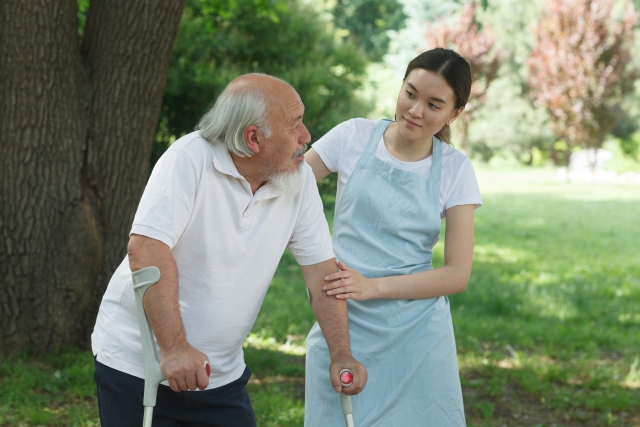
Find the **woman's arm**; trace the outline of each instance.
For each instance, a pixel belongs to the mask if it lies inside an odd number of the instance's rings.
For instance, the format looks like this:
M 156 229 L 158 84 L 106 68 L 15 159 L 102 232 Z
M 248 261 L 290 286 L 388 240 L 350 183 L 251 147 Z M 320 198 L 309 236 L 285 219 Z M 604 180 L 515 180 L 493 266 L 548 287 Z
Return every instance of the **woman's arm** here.
M 342 263 L 338 264 L 342 271 L 328 275 L 325 279 L 328 283 L 322 288 L 330 295 L 334 295 L 339 299 L 354 299 L 361 300 L 378 298 L 397 299 L 426 299 L 463 292 L 466 288 L 470 276 L 472 264 L 474 232 L 473 223 L 474 205 L 461 205 L 446 209 L 445 261 L 443 266 L 423 272 L 406 275 L 372 279 L 367 279 L 355 270 L 350 269 Z
M 312 147 L 305 154 L 305 161 L 311 166 L 317 183 L 324 178 L 332 172 L 327 168 L 325 164 L 317 153 Z

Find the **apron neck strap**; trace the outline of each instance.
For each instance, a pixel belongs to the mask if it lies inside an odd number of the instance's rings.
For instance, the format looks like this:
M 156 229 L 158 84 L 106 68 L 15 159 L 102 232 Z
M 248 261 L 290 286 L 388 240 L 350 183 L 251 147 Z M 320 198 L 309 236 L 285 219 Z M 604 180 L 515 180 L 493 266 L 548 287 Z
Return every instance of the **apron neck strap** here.
M 442 162 L 442 143 L 439 139 L 434 136 L 432 139 L 432 167 L 431 180 L 439 182 L 441 178 Z
M 388 119 L 381 119 L 376 125 L 366 145 L 363 153 L 363 157 L 373 157 L 376 151 L 378 143 L 389 125 L 392 121 Z

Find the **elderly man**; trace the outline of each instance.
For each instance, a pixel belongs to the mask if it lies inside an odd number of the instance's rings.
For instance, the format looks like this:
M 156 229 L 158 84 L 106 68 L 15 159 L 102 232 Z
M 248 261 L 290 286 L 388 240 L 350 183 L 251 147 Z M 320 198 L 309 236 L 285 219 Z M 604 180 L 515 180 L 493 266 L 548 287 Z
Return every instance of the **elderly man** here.
M 303 123 L 304 105 L 295 90 L 285 82 L 267 75 L 247 74 L 232 81 L 198 125 L 198 130 L 177 140 L 156 164 L 135 216 L 126 257 L 112 277 L 101 304 L 92 339 L 102 427 L 140 426 L 143 419 L 143 368 L 141 343 L 136 318 L 131 272 L 153 265 L 160 269 L 161 279 L 145 293 L 144 307 L 161 351 L 161 366 L 169 387 L 160 385 L 153 426 L 255 426 L 255 418 L 245 387 L 251 373 L 244 363 L 242 344 L 253 324 L 284 249 L 288 248 L 300 264 L 314 311 L 331 351 L 330 382 L 340 392 L 339 369 L 351 368 L 356 382 L 344 392 L 356 395 L 365 385 L 367 372 L 351 355 L 345 302 L 326 296 L 321 289 L 325 276 L 337 270 L 327 225 L 314 178 L 302 155 L 311 137 Z M 211 363 L 211 377 L 205 373 L 204 361 Z

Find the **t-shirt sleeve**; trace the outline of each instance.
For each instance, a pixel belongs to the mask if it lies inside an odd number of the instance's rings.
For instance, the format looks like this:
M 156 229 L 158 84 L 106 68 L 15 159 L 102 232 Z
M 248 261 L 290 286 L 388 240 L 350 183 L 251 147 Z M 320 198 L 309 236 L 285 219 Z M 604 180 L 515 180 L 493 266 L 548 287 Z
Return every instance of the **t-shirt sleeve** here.
M 303 199 L 298 216 L 297 222 L 287 247 L 292 253 L 299 265 L 311 265 L 319 263 L 335 257 L 333 249 L 327 221 L 324 215 L 323 205 L 310 167 L 306 165 L 304 166 L 309 169 L 305 172 L 306 176 L 303 190 L 304 194 Z
M 177 151 L 167 151 L 156 164 L 146 186 L 136 213 L 130 233 L 146 236 L 163 242 L 171 248 L 175 246 L 187 225 L 193 208 L 197 189 L 197 182 L 195 170 L 187 154 Z
M 341 159 L 344 158 L 344 154 L 348 147 L 352 137 L 354 126 L 354 120 L 351 119 L 334 127 L 311 146 L 316 151 L 327 168 L 333 172 L 337 172 L 339 168 Z
M 452 207 L 461 205 L 472 204 L 477 208 L 482 205 L 482 200 L 476 176 L 471 161 L 465 156 L 461 156 L 462 158 L 459 165 L 453 170 L 457 171 L 452 178 L 448 191 L 444 206 L 445 211 Z

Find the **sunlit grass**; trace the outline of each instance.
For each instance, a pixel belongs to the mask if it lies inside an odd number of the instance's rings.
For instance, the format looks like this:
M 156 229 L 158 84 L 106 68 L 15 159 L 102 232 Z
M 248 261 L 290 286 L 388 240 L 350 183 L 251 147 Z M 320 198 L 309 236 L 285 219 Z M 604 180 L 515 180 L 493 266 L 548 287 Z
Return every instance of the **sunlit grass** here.
M 473 273 L 467 291 L 451 298 L 467 412 L 471 425 L 563 425 L 577 422 L 586 425 L 639 425 L 640 395 L 637 385 L 640 337 L 640 187 L 606 186 L 558 182 L 552 170 L 536 170 L 478 171 L 485 206 L 476 212 L 476 241 Z M 438 262 L 442 262 L 442 246 L 437 251 Z

